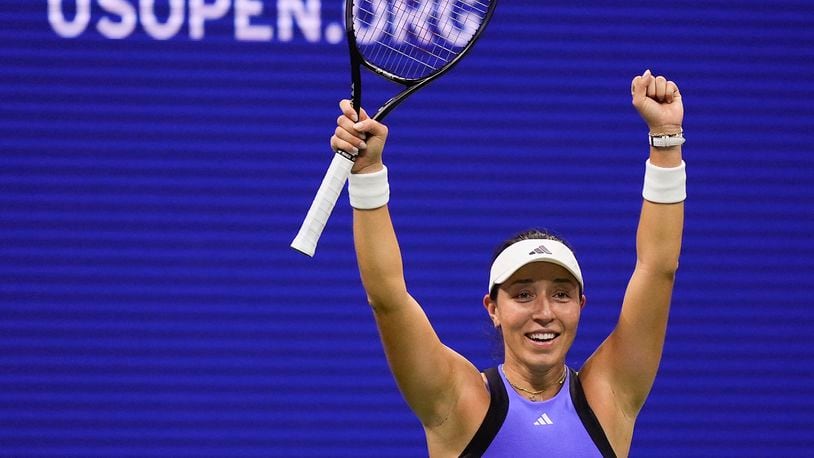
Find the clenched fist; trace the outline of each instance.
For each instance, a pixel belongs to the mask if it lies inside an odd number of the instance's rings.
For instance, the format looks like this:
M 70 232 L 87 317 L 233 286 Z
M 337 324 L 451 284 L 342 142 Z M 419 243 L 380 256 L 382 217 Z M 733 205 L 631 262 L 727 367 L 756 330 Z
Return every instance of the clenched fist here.
M 643 74 L 634 78 L 631 84 L 632 103 L 649 127 L 651 134 L 667 135 L 679 133 L 682 129 L 683 113 L 683 107 L 681 95 L 677 86 L 674 82 L 668 80 L 663 76 L 654 76 L 647 69 Z

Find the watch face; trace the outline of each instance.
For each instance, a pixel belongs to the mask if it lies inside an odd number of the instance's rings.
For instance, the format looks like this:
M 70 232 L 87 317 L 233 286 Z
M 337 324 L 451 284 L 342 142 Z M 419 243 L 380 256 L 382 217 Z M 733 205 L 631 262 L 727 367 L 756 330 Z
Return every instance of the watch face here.
M 682 145 L 685 141 L 684 135 L 680 133 L 675 135 L 654 136 L 650 136 L 650 145 L 656 147 L 666 147 L 677 146 Z

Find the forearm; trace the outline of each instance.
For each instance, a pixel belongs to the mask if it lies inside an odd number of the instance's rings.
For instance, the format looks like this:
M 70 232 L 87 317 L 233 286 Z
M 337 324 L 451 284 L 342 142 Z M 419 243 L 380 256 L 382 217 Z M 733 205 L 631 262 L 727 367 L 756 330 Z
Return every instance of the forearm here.
M 389 185 L 387 181 L 387 171 L 382 162 L 382 154 L 388 131 L 386 126 L 368 117 L 364 110 L 360 109 L 357 123 L 357 115 L 349 100 L 342 100 L 339 105 L 343 113 L 337 120 L 337 127 L 331 139 L 332 149 L 358 153 L 349 178 L 349 195 L 353 213 L 354 239 L 360 273 L 370 303 L 377 310 L 408 302 L 400 252 L 387 207 L 389 196 Z
M 677 268 L 681 245 L 684 214 L 684 202 L 666 204 L 662 203 L 654 203 L 644 199 L 637 234 L 637 256 L 638 266 L 655 273 L 672 275 Z M 659 167 L 670 168 L 679 166 L 682 160 L 681 145 L 670 148 L 657 148 L 651 147 L 650 162 Z
M 353 210 L 353 221 L 354 241 L 361 278 L 370 303 L 378 311 L 383 311 L 394 304 L 402 303 L 407 292 L 403 274 L 403 268 L 400 250 L 387 206 L 369 210 Z

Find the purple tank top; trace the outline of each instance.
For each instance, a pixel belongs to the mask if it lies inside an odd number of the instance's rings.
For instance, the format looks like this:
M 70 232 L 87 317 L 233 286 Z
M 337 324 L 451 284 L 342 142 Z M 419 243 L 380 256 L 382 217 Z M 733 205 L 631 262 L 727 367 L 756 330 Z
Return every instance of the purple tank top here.
M 545 401 L 532 402 L 516 393 L 508 382 L 503 371 L 503 365 L 499 365 L 498 371 L 508 394 L 509 405 L 507 415 L 500 429 L 482 457 L 490 458 L 513 457 L 519 458 L 532 457 L 603 457 L 586 430 L 573 404 L 568 387 L 571 375 L 570 370 L 560 390 L 553 398 Z

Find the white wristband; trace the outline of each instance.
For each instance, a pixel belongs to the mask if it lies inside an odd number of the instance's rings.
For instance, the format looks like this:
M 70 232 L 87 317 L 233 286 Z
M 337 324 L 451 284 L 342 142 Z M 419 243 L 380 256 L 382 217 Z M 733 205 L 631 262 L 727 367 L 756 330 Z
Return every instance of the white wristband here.
M 659 167 L 652 164 L 649 159 L 646 162 L 646 168 L 642 195 L 646 200 L 656 203 L 677 203 L 686 200 L 686 179 L 685 164 L 683 160 L 679 166 L 670 168 Z
M 382 170 L 373 173 L 365 174 L 351 174 L 348 181 L 348 187 L 350 203 L 353 208 L 360 209 L 373 209 L 381 207 L 387 204 L 389 200 L 389 186 L 387 174 L 387 168 L 383 166 Z

